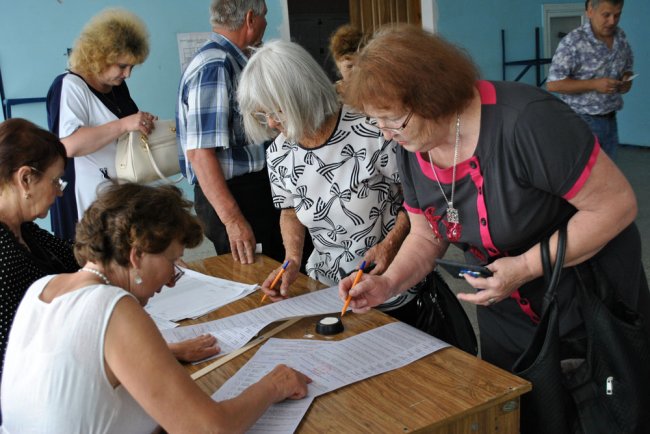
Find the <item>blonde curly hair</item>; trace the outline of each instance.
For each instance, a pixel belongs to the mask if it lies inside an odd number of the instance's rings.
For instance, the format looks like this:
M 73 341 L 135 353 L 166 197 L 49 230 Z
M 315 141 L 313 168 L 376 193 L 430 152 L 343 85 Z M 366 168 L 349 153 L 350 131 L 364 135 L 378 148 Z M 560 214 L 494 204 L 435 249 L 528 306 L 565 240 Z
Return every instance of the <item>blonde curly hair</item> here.
M 112 8 L 103 11 L 92 18 L 84 27 L 75 44 L 70 56 L 69 65 L 72 70 L 78 73 L 96 76 L 106 69 L 110 65 L 117 63 L 118 59 L 126 56 L 129 64 L 135 65 L 143 63 L 149 55 L 149 34 L 144 22 L 134 14 L 124 9 Z

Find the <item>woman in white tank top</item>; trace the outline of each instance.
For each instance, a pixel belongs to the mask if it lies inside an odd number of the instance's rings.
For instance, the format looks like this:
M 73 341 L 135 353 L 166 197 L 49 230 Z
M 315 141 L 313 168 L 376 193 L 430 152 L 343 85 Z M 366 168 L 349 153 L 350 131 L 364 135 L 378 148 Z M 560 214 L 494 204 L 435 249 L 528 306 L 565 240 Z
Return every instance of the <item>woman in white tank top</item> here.
M 184 248 L 198 246 L 203 236 L 199 223 L 190 213 L 191 203 L 183 198 L 180 190 L 172 186 L 152 187 L 133 184 L 111 184 L 103 190 L 78 224 L 75 256 L 83 268 L 78 272 L 44 277 L 31 286 L 17 312 L 9 338 L 1 389 L 4 419 L 2 433 L 151 433 L 161 427 L 168 432 L 243 432 L 255 422 L 271 404 L 288 398 L 297 399 L 306 396 L 308 377 L 285 366 L 279 366 L 233 400 L 215 402 L 196 385 L 184 369 L 174 358 L 153 322 L 142 307 L 164 285 L 173 286 L 180 276 L 175 263 L 182 256 Z

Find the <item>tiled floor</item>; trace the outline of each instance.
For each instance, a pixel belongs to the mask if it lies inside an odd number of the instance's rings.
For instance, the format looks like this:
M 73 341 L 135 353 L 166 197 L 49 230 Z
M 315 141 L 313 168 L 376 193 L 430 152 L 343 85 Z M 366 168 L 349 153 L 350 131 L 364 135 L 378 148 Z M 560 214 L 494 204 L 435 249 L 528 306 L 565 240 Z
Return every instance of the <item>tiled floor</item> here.
M 650 184 L 648 180 L 648 171 L 650 171 L 650 148 L 628 147 L 620 147 L 617 163 L 628 179 L 636 193 L 639 206 L 639 211 L 637 219 L 637 223 L 640 229 L 644 248 L 643 259 L 646 274 L 650 277 Z M 213 244 L 207 240 L 195 249 L 187 249 L 183 258 L 187 262 L 215 255 Z M 464 281 L 451 278 L 443 273 L 446 280 L 454 292 L 466 291 L 470 288 Z M 477 332 L 475 307 L 471 304 L 463 303 L 470 318 Z M 451 247 L 445 257 L 451 259 L 464 261 L 459 249 Z

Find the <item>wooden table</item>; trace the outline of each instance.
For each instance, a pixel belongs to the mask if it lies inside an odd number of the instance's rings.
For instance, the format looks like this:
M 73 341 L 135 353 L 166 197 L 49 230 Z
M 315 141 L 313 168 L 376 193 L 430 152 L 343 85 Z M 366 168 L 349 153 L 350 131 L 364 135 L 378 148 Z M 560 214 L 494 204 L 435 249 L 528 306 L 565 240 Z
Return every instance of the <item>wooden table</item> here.
M 441 350 L 406 366 L 345 387 L 316 398 L 298 428 L 298 433 L 405 433 L 418 432 L 454 434 L 461 433 L 519 433 L 519 396 L 531 390 L 530 383 L 453 347 Z M 260 254 L 253 265 L 242 265 L 235 263 L 229 254 L 194 262 L 190 266 L 197 271 L 226 279 L 249 283 L 261 283 L 272 270 L 281 264 Z M 315 333 L 315 324 L 320 317 L 304 318 L 276 335 L 281 338 L 324 339 L 342 339 L 393 321 L 391 317 L 373 309 L 370 313 L 360 315 L 349 313 L 344 317 L 345 331 L 333 338 L 326 338 Z M 254 347 L 197 380 L 201 388 L 208 394 L 212 394 L 249 359 L 259 347 Z M 183 323 L 188 324 L 221 318 L 260 306 L 261 292 L 256 292 L 199 319 Z M 323 284 L 302 275 L 291 287 L 293 295 L 324 288 Z M 199 365 L 187 365 L 188 371 L 194 372 L 211 363 L 206 362 Z M 277 322 L 269 326 L 261 333 L 278 326 Z

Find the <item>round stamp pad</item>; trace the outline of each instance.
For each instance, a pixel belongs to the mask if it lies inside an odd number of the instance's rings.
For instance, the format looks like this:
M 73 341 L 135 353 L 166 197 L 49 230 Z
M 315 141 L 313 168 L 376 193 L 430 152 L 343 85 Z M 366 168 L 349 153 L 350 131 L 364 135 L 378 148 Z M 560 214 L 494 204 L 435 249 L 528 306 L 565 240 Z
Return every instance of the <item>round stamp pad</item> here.
M 317 322 L 316 327 L 316 333 L 323 335 L 332 335 L 337 334 L 343 331 L 344 329 L 343 323 L 339 317 L 328 316 L 321 319 Z

